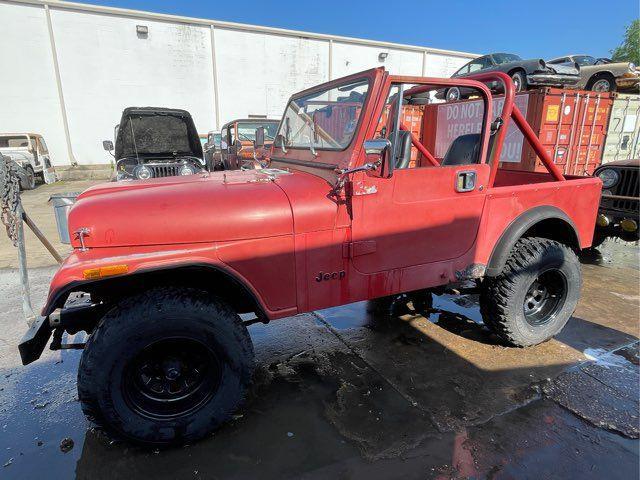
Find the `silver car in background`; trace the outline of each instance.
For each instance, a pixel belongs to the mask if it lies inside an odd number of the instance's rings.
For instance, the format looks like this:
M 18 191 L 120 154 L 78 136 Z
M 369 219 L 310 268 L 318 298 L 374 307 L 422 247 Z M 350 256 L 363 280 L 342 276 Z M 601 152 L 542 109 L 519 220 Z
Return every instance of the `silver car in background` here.
M 601 92 L 626 91 L 639 92 L 640 76 L 640 70 L 637 66 L 630 62 L 614 62 L 607 58 L 598 58 L 588 55 L 569 55 L 550 60 L 546 63 L 553 66 L 560 65 L 568 65 L 576 63 L 580 66 L 580 80 L 572 88 L 596 91 Z

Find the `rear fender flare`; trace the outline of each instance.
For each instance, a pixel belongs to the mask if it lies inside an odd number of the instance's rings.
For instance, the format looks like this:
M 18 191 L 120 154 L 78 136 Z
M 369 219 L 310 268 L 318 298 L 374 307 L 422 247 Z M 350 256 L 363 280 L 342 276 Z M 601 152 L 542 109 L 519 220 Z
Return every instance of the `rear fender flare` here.
M 572 247 L 579 247 L 580 243 L 578 233 L 574 223 L 565 212 L 556 207 L 550 206 L 539 206 L 526 211 L 513 220 L 502 234 L 493 249 L 485 273 L 486 277 L 494 277 L 500 274 L 508 258 L 511 251 L 519 239 L 523 237 L 531 228 L 545 220 L 555 219 L 563 221 L 572 231 L 575 238 Z

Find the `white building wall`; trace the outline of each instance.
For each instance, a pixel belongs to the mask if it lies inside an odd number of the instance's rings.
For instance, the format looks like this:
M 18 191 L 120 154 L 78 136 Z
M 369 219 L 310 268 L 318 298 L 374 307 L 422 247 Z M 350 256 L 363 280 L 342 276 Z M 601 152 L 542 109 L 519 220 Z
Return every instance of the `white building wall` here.
M 390 72 L 394 74 L 409 75 L 421 75 L 422 69 L 423 52 L 405 51 L 394 49 L 360 45 L 356 45 L 348 43 L 333 42 L 333 77 L 338 78 L 353 73 L 379 66 L 383 66 Z M 382 63 L 379 59 L 379 54 L 383 52 L 388 53 L 387 57 Z
M 377 66 L 385 66 L 391 73 L 412 75 L 448 76 L 474 55 L 455 52 L 435 52 L 429 49 L 273 29 L 76 4 L 48 2 L 65 109 L 59 95 L 45 9 L 46 0 L 0 0 L 0 57 L 5 68 L 0 78 L 0 132 L 31 131 L 43 134 L 49 146 L 54 165 L 70 165 L 73 160 L 80 164 L 107 164 L 113 158 L 102 149 L 102 139 L 113 139 L 113 130 L 126 106 L 158 106 L 186 109 L 191 113 L 200 133 L 220 128 L 222 124 L 235 118 L 258 114 L 278 119 L 290 95 L 315 84 Z M 64 127 L 64 112 L 68 123 L 70 144 L 73 157 L 69 155 Z M 147 38 L 139 38 L 135 25 L 146 25 L 149 32 Z M 389 54 L 383 62 L 378 58 L 381 52 Z
M 57 89 L 47 24 L 44 8 L 36 6 L 25 6 L 0 3 L 0 58 L 2 62 L 0 73 L 0 132 L 31 132 L 43 134 L 48 147 L 60 159 L 67 160 L 67 151 L 63 123 Z
M 221 125 L 230 120 L 251 115 L 266 115 L 272 118 L 279 118 L 289 97 L 295 92 L 328 80 L 329 76 L 328 60 L 329 52 L 327 41 L 296 37 L 238 31 L 216 28 L 215 33 L 216 63 L 220 98 L 220 115 Z
M 210 27 L 147 21 L 143 22 L 149 29 L 148 38 L 138 38 L 135 27 L 141 21 L 130 18 L 52 9 L 52 19 L 73 151 L 76 161 L 81 164 L 109 163 L 112 157 L 102 149 L 102 139 L 113 139 L 114 125 L 118 123 L 123 109 L 129 106 L 159 106 L 185 109 L 191 113 L 198 129 L 206 132 L 215 121 Z

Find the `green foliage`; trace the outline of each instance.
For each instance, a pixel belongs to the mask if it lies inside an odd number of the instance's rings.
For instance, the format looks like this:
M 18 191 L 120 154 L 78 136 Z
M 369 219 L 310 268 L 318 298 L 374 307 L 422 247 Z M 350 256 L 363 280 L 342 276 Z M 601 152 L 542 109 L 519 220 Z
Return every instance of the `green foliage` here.
M 636 65 L 640 65 L 640 19 L 636 19 L 627 27 L 623 42 L 618 47 L 611 51 L 612 55 L 612 60 L 622 62 L 632 62 Z

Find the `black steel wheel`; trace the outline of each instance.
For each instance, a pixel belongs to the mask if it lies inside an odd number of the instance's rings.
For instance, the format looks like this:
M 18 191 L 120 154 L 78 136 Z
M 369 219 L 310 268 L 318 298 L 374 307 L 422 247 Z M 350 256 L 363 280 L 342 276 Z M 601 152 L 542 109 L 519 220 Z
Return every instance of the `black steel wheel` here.
M 576 255 L 571 248 L 556 241 L 543 238 L 521 238 L 513 248 L 505 265 L 498 276 L 483 280 L 480 298 L 481 313 L 486 326 L 508 343 L 515 346 L 530 346 L 546 341 L 559 333 L 571 316 L 576 307 L 580 294 L 582 282 L 580 264 Z
M 148 345 L 126 366 L 123 378 L 123 392 L 132 409 L 142 415 L 152 419 L 167 419 L 179 417 L 191 413 L 207 402 L 216 392 L 220 383 L 223 366 L 212 346 L 190 338 L 175 337 L 161 340 Z
M 78 393 L 83 411 L 89 418 L 113 436 L 148 445 L 169 445 L 195 441 L 205 436 L 228 420 L 243 402 L 251 381 L 254 363 L 253 348 L 248 332 L 237 314 L 224 302 L 207 292 L 188 288 L 157 288 L 124 300 L 107 313 L 91 335 L 83 352 L 78 373 Z
M 551 322 L 556 314 L 561 310 L 566 299 L 567 289 L 567 284 L 566 279 L 560 270 L 556 269 L 550 269 L 543 273 L 533 281 L 526 292 L 523 304 L 523 308 L 526 321 L 531 325 L 535 327 Z

